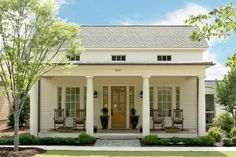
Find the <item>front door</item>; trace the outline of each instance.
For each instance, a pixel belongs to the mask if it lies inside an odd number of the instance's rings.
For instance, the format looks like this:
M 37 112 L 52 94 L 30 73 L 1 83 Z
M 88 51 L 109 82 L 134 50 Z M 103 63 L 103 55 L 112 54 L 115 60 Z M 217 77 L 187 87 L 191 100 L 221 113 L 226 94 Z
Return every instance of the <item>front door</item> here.
M 126 126 L 126 87 L 120 87 L 114 86 L 116 87 L 111 87 L 111 111 L 112 121 L 111 127 L 114 128 L 125 128 Z

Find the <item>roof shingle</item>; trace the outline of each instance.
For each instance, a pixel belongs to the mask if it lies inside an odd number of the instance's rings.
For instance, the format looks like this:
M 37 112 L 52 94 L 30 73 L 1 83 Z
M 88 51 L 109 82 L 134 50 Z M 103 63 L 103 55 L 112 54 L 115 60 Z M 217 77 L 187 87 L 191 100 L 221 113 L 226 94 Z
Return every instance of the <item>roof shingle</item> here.
M 208 48 L 208 44 L 206 40 L 198 41 L 193 41 L 189 39 L 190 33 L 199 28 L 182 25 L 81 25 L 81 32 L 78 37 L 82 40 L 83 47 L 88 48 Z

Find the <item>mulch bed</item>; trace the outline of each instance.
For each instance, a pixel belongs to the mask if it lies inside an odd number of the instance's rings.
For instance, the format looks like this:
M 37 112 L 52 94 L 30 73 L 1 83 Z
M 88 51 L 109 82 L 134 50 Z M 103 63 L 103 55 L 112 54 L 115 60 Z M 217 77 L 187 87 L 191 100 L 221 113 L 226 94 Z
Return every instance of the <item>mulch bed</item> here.
M 41 154 L 46 152 L 46 150 L 38 148 L 20 148 L 20 151 L 15 152 L 12 147 L 0 147 L 0 157 L 28 157 L 33 156 L 37 154 Z

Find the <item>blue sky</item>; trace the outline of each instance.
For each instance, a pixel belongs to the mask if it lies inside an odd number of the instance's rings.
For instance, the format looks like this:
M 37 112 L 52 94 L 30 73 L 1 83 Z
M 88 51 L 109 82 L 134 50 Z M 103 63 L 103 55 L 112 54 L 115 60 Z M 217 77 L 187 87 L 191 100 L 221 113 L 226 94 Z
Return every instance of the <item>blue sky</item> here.
M 58 0 L 61 4 L 59 12 L 58 17 L 65 19 L 69 22 L 77 23 L 81 25 L 84 24 L 182 24 L 185 18 L 192 14 L 206 13 L 210 10 L 218 7 L 225 4 L 232 2 L 236 5 L 236 0 L 231 1 L 227 0 Z M 212 60 L 218 64 L 216 66 L 207 70 L 207 79 L 214 79 L 216 78 L 221 79 L 226 71 L 224 64 L 228 57 L 236 52 L 236 37 L 232 37 L 226 40 L 214 40 L 210 43 L 210 47 L 209 51 L 205 53 L 204 58 L 206 60 Z

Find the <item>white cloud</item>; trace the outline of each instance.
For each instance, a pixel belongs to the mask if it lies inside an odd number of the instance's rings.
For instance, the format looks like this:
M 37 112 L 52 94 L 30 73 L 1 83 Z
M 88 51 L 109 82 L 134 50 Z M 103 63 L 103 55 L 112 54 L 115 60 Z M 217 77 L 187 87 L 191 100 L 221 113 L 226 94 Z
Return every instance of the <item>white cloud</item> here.
M 120 22 L 120 23 L 124 25 L 139 24 L 152 24 L 167 25 L 171 25 L 184 24 L 184 20 L 185 20 L 191 15 L 205 14 L 208 13 L 209 10 L 206 8 L 200 5 L 193 3 L 189 3 L 183 8 L 168 12 L 164 17 L 164 18 L 160 20 L 161 19 L 157 19 L 147 20 L 141 21 L 137 20 L 137 17 L 133 18 L 131 18 L 127 17 Z
M 166 24 L 170 25 L 177 24 L 184 24 L 184 20 L 185 20 L 191 15 L 205 14 L 208 13 L 209 10 L 206 8 L 200 5 L 193 3 L 188 3 L 184 8 L 178 9 L 174 11 L 167 13 L 167 14 L 164 20 L 157 20 L 152 22 L 155 24 Z
M 213 80 L 217 79 L 218 80 L 222 80 L 225 74 L 227 73 L 228 69 L 223 64 L 219 62 L 217 56 L 209 51 L 208 51 L 204 53 L 203 58 L 204 61 L 212 61 L 216 64 L 215 65 L 211 67 L 206 70 L 206 79 L 209 80 Z

